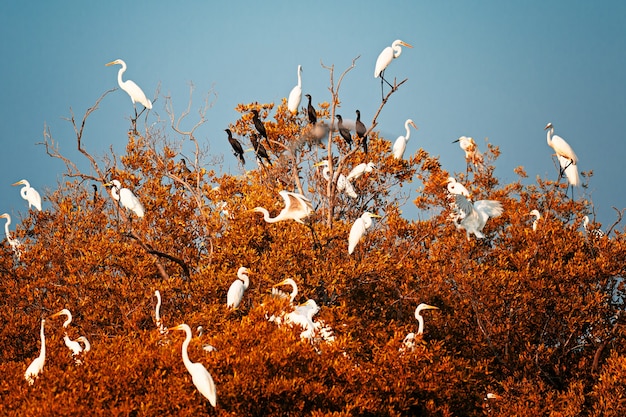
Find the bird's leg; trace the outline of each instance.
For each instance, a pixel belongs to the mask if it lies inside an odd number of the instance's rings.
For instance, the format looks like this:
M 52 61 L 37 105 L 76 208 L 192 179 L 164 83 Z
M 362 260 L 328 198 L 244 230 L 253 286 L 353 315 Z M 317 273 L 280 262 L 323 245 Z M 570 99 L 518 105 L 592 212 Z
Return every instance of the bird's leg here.
M 314 245 L 313 243 L 314 248 L 320 248 L 321 246 L 315 232 L 313 227 L 311 223 L 309 222 L 306 223 L 306 224 L 309 228 L 312 234 Z

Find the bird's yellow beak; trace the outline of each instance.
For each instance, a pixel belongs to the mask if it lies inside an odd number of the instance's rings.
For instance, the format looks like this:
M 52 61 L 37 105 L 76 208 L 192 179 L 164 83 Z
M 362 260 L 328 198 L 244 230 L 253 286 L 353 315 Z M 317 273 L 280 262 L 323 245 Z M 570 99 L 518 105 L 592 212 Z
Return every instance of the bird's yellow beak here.
M 285 280 L 281 281 L 281 282 L 274 285 L 273 286 L 273 287 L 282 286 L 280 285 L 285 285 L 287 282 L 287 280 Z
M 13 184 L 11 185 L 14 186 L 15 186 L 23 184 L 23 181 L 19 181 Z
M 439 307 L 428 305 L 426 305 L 422 308 L 427 309 L 439 309 Z
M 62 311 L 60 311 L 50 316 L 50 318 L 54 318 L 60 316 L 62 313 Z
M 109 66 L 117 64 L 116 63 L 116 61 L 112 61 L 106 64 L 105 65 L 105 66 Z
M 175 326 L 168 329 L 172 330 L 182 330 L 182 326 L 180 325 Z
M 323 165 L 328 162 L 326 160 L 322 160 L 324 161 L 321 161 L 313 165 L 314 167 L 318 167 Z
M 413 48 L 413 46 L 405 42 L 401 42 L 401 46 L 402 45 L 409 48 Z

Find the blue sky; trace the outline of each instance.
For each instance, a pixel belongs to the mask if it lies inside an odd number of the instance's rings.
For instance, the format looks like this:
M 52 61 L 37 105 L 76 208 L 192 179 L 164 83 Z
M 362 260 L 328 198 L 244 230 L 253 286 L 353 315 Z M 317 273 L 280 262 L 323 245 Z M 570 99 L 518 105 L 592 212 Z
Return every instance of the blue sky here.
M 397 38 L 414 45 L 389 67 L 388 76 L 409 79 L 380 114 L 378 130 L 390 140 L 404 133 L 404 121 L 411 117 L 420 129 L 411 135 L 407 155 L 420 147 L 441 158 L 444 168 L 452 172 L 466 170 L 462 151 L 452 141 L 462 135 L 474 137 L 483 150 L 485 137 L 502 151 L 495 173 L 504 182 L 515 181 L 514 167 L 524 166 L 532 182 L 537 175 L 554 179 L 556 174 L 543 127 L 552 121 L 556 133 L 565 138 L 579 155 L 579 170 L 595 172 L 589 188 L 599 221 L 607 226 L 616 219 L 611 206 L 626 208 L 623 159 L 626 153 L 626 2 L 538 1 L 513 2 L 491 1 L 342 1 L 292 2 L 271 0 L 262 2 L 154 1 L 62 2 L 8 2 L 2 5 L 0 20 L 3 86 L 0 101 L 0 134 L 4 151 L 0 171 L 0 211 L 22 216 L 27 206 L 12 183 L 24 177 L 41 192 L 55 188 L 65 170 L 62 164 L 48 157 L 41 145 L 44 124 L 48 124 L 63 153 L 78 159 L 72 128 L 64 119 L 72 109 L 79 118 L 104 91 L 116 87 L 117 67 L 104 67 L 105 63 L 121 57 L 129 65 L 124 79 L 132 79 L 152 98 L 160 85 L 160 95 L 148 120 L 148 125 L 166 117 L 163 95 L 171 95 L 177 114 L 187 106 L 189 83 L 194 83 L 196 105 L 211 88 L 218 95 L 207 115 L 208 122 L 196 133 L 214 155 L 224 155 L 224 172 L 239 173 L 223 129 L 238 118 L 235 105 L 254 101 L 279 103 L 295 85 L 297 64 L 303 65 L 303 88 L 316 102 L 329 101 L 328 72 L 319 64 L 333 65 L 339 74 L 360 54 L 357 66 L 342 84 L 340 112 L 353 118 L 355 109 L 360 109 L 366 121 L 370 121 L 380 102 L 380 83 L 373 78 L 374 63 L 381 50 Z M 126 93 L 120 90 L 106 96 L 99 111 L 91 117 L 85 135 L 85 147 L 100 156 L 112 145 L 119 152 L 125 148 L 132 106 Z

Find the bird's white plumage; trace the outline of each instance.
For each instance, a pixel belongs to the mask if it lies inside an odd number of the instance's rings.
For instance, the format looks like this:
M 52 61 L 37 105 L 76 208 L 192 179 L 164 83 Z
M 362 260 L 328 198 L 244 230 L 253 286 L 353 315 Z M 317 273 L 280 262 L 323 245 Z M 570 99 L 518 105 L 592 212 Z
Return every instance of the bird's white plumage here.
M 410 138 L 410 125 L 417 129 L 417 127 L 411 119 L 407 119 L 405 123 L 406 136 L 399 136 L 396 140 L 393 146 L 392 150 L 394 158 L 399 159 L 403 159 L 404 153 L 408 142 Z
M 353 180 L 358 178 L 367 172 L 368 173 L 373 171 L 376 167 L 376 166 L 373 162 L 370 162 L 366 163 L 361 163 L 355 166 L 350 172 L 346 178 L 349 182 Z
M 278 216 L 271 218 L 268 211 L 262 207 L 255 207 L 253 211 L 262 213 L 266 222 L 272 223 L 291 219 L 297 222 L 304 224 L 303 219 L 309 216 L 314 211 L 310 200 L 301 194 L 283 190 L 279 192 L 284 201 L 285 206 Z
M 547 130 L 546 137 L 548 145 L 553 149 L 559 160 L 559 162 L 562 171 L 566 176 L 570 185 L 574 186 L 578 186 L 580 182 L 577 165 L 578 159 L 572 148 L 564 139 L 557 135 L 554 135 L 554 128 L 552 123 L 548 123 L 544 129 Z
M 491 200 L 480 200 L 473 203 L 461 194 L 454 194 L 456 207 L 459 212 L 457 217 L 454 218 L 454 224 L 459 229 L 465 229 L 468 241 L 470 238 L 470 234 L 474 234 L 478 238 L 484 238 L 482 231 L 487 221 L 491 217 L 497 217 L 501 215 L 503 211 L 502 205 L 499 201 Z
M 238 279 L 233 282 L 229 288 L 227 295 L 227 307 L 234 309 L 238 307 L 242 300 L 245 291 L 249 285 L 249 278 L 247 274 L 250 272 L 247 267 L 240 267 L 237 274 Z
M 344 193 L 350 197 L 355 199 L 359 197 L 353 186 L 346 176 L 342 174 L 338 174 L 337 179 L 336 187 L 338 191 Z M 322 173 L 323 177 L 328 181 L 330 181 L 330 169 L 328 165 L 328 160 L 324 160 L 314 165 L 315 166 L 324 166 Z
M 449 177 L 447 180 L 447 189 L 449 193 L 453 194 L 462 195 L 469 198 L 470 194 L 466 187 L 462 184 L 456 181 L 457 180 L 453 177 Z
M 372 224 L 372 217 L 381 217 L 377 215 L 369 212 L 364 212 L 353 224 L 350 231 L 348 242 L 348 253 L 351 254 L 353 253 L 356 246 L 366 231 Z
M 392 45 L 385 48 L 383 50 L 379 55 L 376 62 L 374 74 L 374 78 L 379 77 L 382 73 L 392 61 L 400 56 L 402 52 L 401 46 L 412 48 L 412 46 L 400 40 L 395 40 Z
M 541 214 L 538 209 L 534 209 L 528 214 L 533 216 L 536 218 L 533 220 L 532 227 L 533 231 L 536 231 L 538 227 L 539 220 L 541 219 Z
M 212 377 L 205 367 L 202 364 L 191 362 L 188 355 L 188 347 L 192 337 L 191 329 L 188 325 L 183 323 L 170 329 L 171 330 L 180 330 L 186 332 L 186 337 L 182 345 L 182 357 L 184 365 L 192 377 L 192 382 L 201 394 L 208 399 L 212 406 L 215 407 L 217 402 L 217 396 L 216 387 Z
M 45 323 L 45 319 L 41 319 L 41 323 L 40 336 L 41 342 L 40 355 L 32 361 L 30 365 L 27 368 L 24 375 L 29 384 L 33 385 L 35 380 L 43 369 L 45 362 L 46 357 L 45 334 L 44 329 Z
M 272 295 L 284 298 L 289 298 L 291 303 L 293 303 L 298 293 L 298 287 L 295 281 L 291 278 L 288 278 L 274 285 L 272 289 Z M 283 292 L 277 288 L 283 285 L 290 285 L 292 289 L 291 293 L 288 295 Z
M 25 179 L 23 179 L 11 185 L 15 186 L 20 185 L 25 185 L 21 188 L 20 193 L 23 199 L 27 201 L 29 205 L 29 209 L 34 206 L 38 211 L 42 211 L 42 202 L 41 197 L 38 191 L 30 186 L 29 182 Z
M 301 78 L 302 66 L 298 65 L 297 75 L 298 77 L 298 83 L 291 91 L 288 98 L 288 110 L 292 113 L 297 113 L 299 106 L 301 102 L 302 94 L 302 83 Z
M 118 83 L 121 89 L 125 91 L 130 97 L 133 105 L 138 102 L 148 109 L 152 109 L 152 104 L 150 100 L 146 96 L 142 89 L 134 82 L 131 80 L 122 81 L 122 74 L 126 71 L 127 67 L 125 62 L 121 59 L 117 59 L 117 60 L 107 63 L 106 66 L 117 65 L 122 65 L 118 73 Z
M 145 212 L 144 208 L 142 204 L 138 198 L 130 189 L 126 188 L 122 188 L 119 180 L 114 180 L 109 183 L 104 186 L 112 186 L 111 190 L 111 194 L 114 199 L 120 202 L 123 207 L 134 212 L 140 218 L 144 217 Z

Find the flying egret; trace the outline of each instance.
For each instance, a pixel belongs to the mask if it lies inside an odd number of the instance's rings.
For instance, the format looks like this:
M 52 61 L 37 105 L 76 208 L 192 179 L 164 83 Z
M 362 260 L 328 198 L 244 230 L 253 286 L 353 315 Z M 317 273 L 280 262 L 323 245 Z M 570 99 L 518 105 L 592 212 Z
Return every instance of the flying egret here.
M 38 191 L 30 186 L 29 182 L 25 179 L 23 179 L 11 185 L 15 186 L 20 185 L 25 185 L 21 188 L 20 193 L 23 199 L 27 200 L 29 206 L 29 210 L 33 205 L 38 211 L 42 211 L 42 204 L 41 197 Z
M 237 139 L 232 136 L 232 133 L 230 129 L 225 129 L 225 133 L 226 132 L 228 136 L 228 140 L 233 150 L 233 154 L 238 158 L 242 165 L 245 165 L 245 160 L 243 155 L 244 153 L 243 148 L 241 144 Z
M 288 109 L 292 114 L 296 114 L 298 111 L 302 96 L 302 82 L 301 80 L 302 66 L 298 65 L 297 73 L 298 79 L 298 83 L 291 91 L 288 98 Z
M 465 229 L 468 241 L 472 233 L 478 238 L 483 238 L 486 236 L 481 232 L 490 217 L 497 217 L 501 215 L 503 211 L 502 205 L 499 201 L 491 200 L 480 200 L 473 203 L 467 199 L 464 195 L 458 194 L 454 195 L 457 209 L 460 211 L 461 223 L 458 222 L 458 218 L 454 218 L 454 223 L 457 229 Z
M 152 104 L 150 100 L 146 96 L 139 86 L 131 80 L 123 81 L 122 76 L 127 68 L 126 64 L 122 59 L 118 59 L 104 65 L 109 66 L 118 64 L 122 66 L 118 72 L 118 83 L 121 89 L 127 92 L 128 96 L 129 95 L 134 107 L 136 102 L 141 103 L 145 108 L 150 109 L 152 108 Z
M 373 162 L 369 162 L 367 163 L 361 163 L 355 166 L 350 172 L 346 178 L 349 181 L 351 181 L 358 178 L 362 175 L 367 172 L 368 173 L 373 171 L 376 167 L 376 166 Z
M 539 221 L 541 218 L 542 217 L 540 212 L 536 209 L 534 209 L 528 214 L 535 217 L 532 224 L 532 230 L 535 231 L 537 230 Z
M 11 247 L 14 253 L 18 260 L 20 259 L 22 251 L 21 250 L 21 242 L 17 239 L 12 238 L 9 229 L 11 222 L 11 216 L 7 213 L 3 213 L 0 218 L 6 218 L 5 229 L 5 233 L 7 241 Z
M 249 286 L 249 278 L 247 274 L 250 273 L 249 269 L 245 267 L 240 267 L 237 273 L 238 279 L 233 282 L 230 287 L 227 294 L 227 307 L 235 309 L 239 306 L 242 300 L 244 292 Z
M 311 102 L 311 98 L 312 99 L 310 94 L 307 94 L 304 96 L 308 98 L 307 113 L 308 119 L 310 124 L 315 125 L 317 121 L 317 115 L 316 111 Z
M 554 135 L 554 128 L 552 123 L 548 123 L 544 129 L 547 130 L 547 144 L 552 147 L 558 158 L 561 168 L 559 177 L 565 174 L 570 185 L 577 186 L 580 184 L 577 165 L 578 160 L 576 155 L 571 147 L 564 139 L 557 135 Z
M 350 149 L 352 145 L 352 138 L 350 130 L 343 125 L 343 119 L 341 115 L 337 114 L 336 117 L 338 120 L 338 130 L 340 134 Z
M 598 228 L 588 229 L 590 221 L 589 217 L 586 214 L 583 218 L 583 227 L 586 233 L 590 234 L 592 237 L 596 238 L 600 238 L 606 235 L 605 234 L 600 228 Z
M 364 153 L 368 153 L 367 140 L 367 134 L 366 136 L 367 129 L 363 123 L 360 119 L 361 115 L 360 110 L 356 109 L 356 114 L 357 116 L 355 124 L 355 129 L 357 137 L 361 139 L 363 148 L 364 149 Z
M 406 146 L 410 138 L 410 131 L 409 126 L 413 126 L 416 130 L 418 129 L 414 122 L 410 119 L 407 119 L 405 123 L 406 136 L 399 136 L 396 140 L 393 146 L 393 152 L 394 158 L 399 159 L 403 159 L 404 151 L 405 153 Z
M 263 157 L 268 163 L 271 167 L 272 164 L 268 154 L 264 146 L 258 141 L 258 137 L 257 134 L 253 133 L 250 135 L 250 139 L 257 158 L 257 161 L 262 162 Z
M 186 337 L 182 345 L 182 356 L 183 362 L 187 370 L 191 374 L 194 385 L 203 396 L 208 399 L 212 406 L 215 407 L 217 400 L 216 386 L 210 374 L 202 364 L 191 362 L 188 355 L 188 347 L 192 337 L 192 332 L 189 326 L 184 323 L 171 328 L 171 330 L 180 330 L 186 332 Z
M 381 77 L 381 95 L 383 90 L 383 81 L 393 88 L 393 87 L 384 77 L 385 70 L 392 61 L 400 56 L 402 52 L 402 46 L 413 48 L 411 45 L 401 40 L 395 40 L 392 45 L 385 48 L 383 50 L 379 55 L 377 59 L 375 67 L 374 76 L 376 78 Z
M 43 369 L 45 362 L 46 353 L 45 344 L 45 336 L 44 331 L 45 319 L 41 319 L 41 324 L 40 334 L 41 340 L 41 347 L 39 356 L 33 360 L 26 370 L 24 375 L 29 384 L 33 385 L 35 380 Z
M 265 222 L 272 223 L 291 219 L 297 222 L 304 224 L 303 219 L 310 215 L 313 211 L 312 205 L 309 199 L 298 193 L 290 192 L 284 190 L 279 192 L 284 201 L 285 206 L 278 216 L 271 219 L 268 210 L 262 207 L 255 207 L 252 211 L 263 213 Z
M 372 224 L 372 218 L 379 218 L 382 216 L 372 213 L 368 212 L 364 212 L 354 223 L 351 228 L 348 241 L 348 250 L 349 254 L 352 254 L 356 246 L 366 231 Z
M 144 217 L 144 208 L 142 204 L 135 194 L 131 190 L 127 188 L 122 188 L 120 181 L 115 179 L 108 183 L 103 185 L 106 186 L 111 187 L 111 195 L 116 201 L 120 202 L 123 207 L 132 211 L 139 217 L 142 218 Z
M 358 198 L 358 195 L 354 189 L 352 185 L 345 175 L 339 174 L 337 178 L 337 182 L 336 186 L 338 191 L 344 193 L 354 199 Z M 313 165 L 316 167 L 324 166 L 322 173 L 323 177 L 328 181 L 330 181 L 330 169 L 328 165 L 328 160 L 324 160 Z
M 294 300 L 298 293 L 298 287 L 295 281 L 291 278 L 288 278 L 274 285 L 272 289 L 272 295 L 278 296 L 284 298 L 289 298 L 292 304 Z M 288 295 L 283 292 L 277 288 L 284 285 L 290 285 L 292 289 L 291 293 Z
M 457 182 L 455 178 L 450 176 L 447 180 L 447 189 L 450 194 L 461 195 L 462 195 L 469 198 L 470 194 L 468 190 L 461 183 Z

